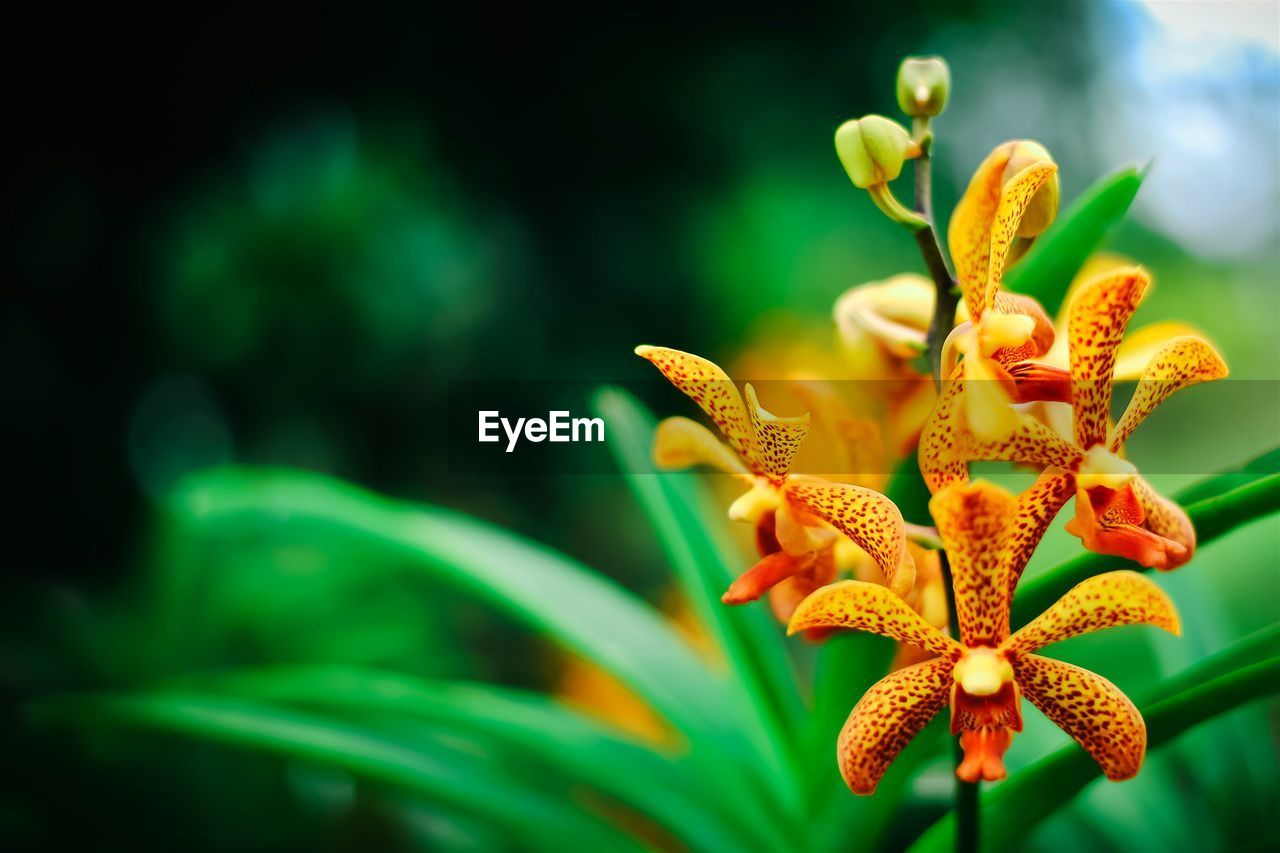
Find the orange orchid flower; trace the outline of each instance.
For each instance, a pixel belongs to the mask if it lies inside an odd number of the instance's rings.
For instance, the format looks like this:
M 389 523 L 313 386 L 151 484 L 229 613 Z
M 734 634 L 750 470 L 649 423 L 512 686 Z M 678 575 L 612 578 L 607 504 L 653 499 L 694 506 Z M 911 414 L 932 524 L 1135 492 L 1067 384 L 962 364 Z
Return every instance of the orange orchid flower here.
M 896 755 L 945 706 L 951 706 L 951 733 L 958 734 L 965 756 L 955 773 L 966 782 L 1004 778 L 1003 755 L 1022 726 L 1021 697 L 1025 697 L 1090 753 L 1112 781 L 1135 776 L 1145 756 L 1146 730 L 1141 714 L 1115 685 L 1088 670 L 1033 654 L 1043 646 L 1110 626 L 1149 622 L 1177 635 L 1180 621 L 1168 596 L 1146 576 L 1132 571 L 1114 571 L 1083 581 L 1032 622 L 1010 636 L 1009 614 L 1013 591 L 1032 552 L 1060 505 L 1061 479 L 1046 475 L 1019 497 L 986 482 L 954 484 L 933 497 L 931 508 L 951 564 L 960 634 L 958 642 L 932 626 L 884 587 L 855 581 L 836 583 L 809 596 L 795 611 L 788 630 L 855 629 L 883 635 L 932 653 L 931 659 L 894 672 L 871 687 L 853 709 L 839 736 L 837 750 L 840 771 L 854 794 L 871 795 Z
M 981 439 L 992 440 L 1004 437 L 1012 427 L 1000 403 L 1018 399 L 1018 383 L 1036 380 L 1051 369 L 1027 361 L 1048 352 L 1053 342 L 1053 326 L 1043 308 L 1031 297 L 1000 291 L 1000 285 L 1015 246 L 1024 247 L 1052 221 L 1058 205 L 1057 166 L 1041 146 L 1031 141 L 1012 141 L 1000 145 L 982 162 L 954 211 L 948 229 L 948 243 L 970 319 L 953 329 L 944 349 L 942 376 L 949 378 L 958 371 L 966 379 L 982 381 L 968 401 L 970 427 Z
M 1168 571 L 1189 561 L 1195 549 L 1195 533 L 1187 514 L 1176 504 L 1159 495 L 1121 455 L 1125 443 L 1137 426 L 1165 399 L 1182 388 L 1227 376 L 1227 366 L 1211 345 L 1196 335 L 1178 335 L 1166 341 L 1151 355 L 1128 405 L 1118 422 L 1111 424 L 1110 411 L 1117 355 L 1128 322 L 1145 293 L 1150 277 L 1137 267 L 1106 272 L 1080 288 L 1067 308 L 1073 432 L 1070 440 L 1031 417 L 1006 406 L 1000 416 L 1012 424 L 1005 438 L 985 441 L 968 429 L 964 419 L 974 410 L 973 401 L 962 407 L 957 404 L 976 387 L 954 381 L 944 392 L 922 435 L 920 455 L 922 473 L 934 493 L 951 483 L 967 481 L 967 462 L 979 460 L 1004 460 L 1046 466 L 1069 487 L 1063 499 L 1076 492 L 1076 514 L 1066 527 L 1092 551 L 1128 558 L 1144 566 Z
M 757 547 L 762 559 L 733 583 L 722 599 L 728 605 L 755 601 L 768 590 L 775 613 L 784 622 L 804 596 L 834 579 L 836 571 L 835 547 L 842 534 L 873 558 L 895 593 L 906 594 L 915 583 L 915 566 L 907 548 L 903 518 L 891 500 L 870 489 L 791 473 L 791 461 L 809 431 L 810 416 L 779 418 L 762 408 L 751 385 L 745 387 L 745 399 L 722 369 L 708 360 L 673 349 L 641 345 L 635 352 L 653 363 L 678 388 L 697 403 L 721 431 L 729 446 L 700 424 L 682 417 L 667 418 L 658 425 L 653 456 L 660 467 L 677 469 L 703 463 L 740 479 L 751 488 L 729 507 L 730 518 L 755 524 Z

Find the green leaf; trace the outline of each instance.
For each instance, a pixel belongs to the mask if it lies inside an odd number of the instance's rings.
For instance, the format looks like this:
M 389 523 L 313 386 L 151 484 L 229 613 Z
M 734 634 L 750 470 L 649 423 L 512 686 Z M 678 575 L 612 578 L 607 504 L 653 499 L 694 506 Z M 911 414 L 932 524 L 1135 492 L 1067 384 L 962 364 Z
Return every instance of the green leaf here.
M 615 583 L 551 549 L 478 520 L 448 510 L 387 499 L 331 478 L 299 471 L 226 468 L 202 473 L 189 480 L 174 498 L 174 510 L 194 532 L 223 536 L 230 528 L 251 529 L 254 524 L 318 526 L 365 536 L 406 557 L 414 566 L 521 621 L 618 677 L 688 738 L 698 758 L 724 766 L 725 784 L 751 798 L 762 794 L 732 768 L 755 770 L 739 709 L 734 706 L 724 680 L 711 670 L 653 608 Z
M 1275 656 L 1277 633 L 1274 627 L 1244 639 L 1171 679 L 1169 684 L 1159 687 L 1139 706 L 1147 725 L 1149 751 L 1159 747 L 1195 726 L 1257 698 L 1280 693 L 1280 656 Z M 982 805 L 983 850 L 999 851 L 1017 848 L 1018 841 L 1100 775 L 1100 768 L 1084 750 L 1072 743 L 1019 772 L 1006 782 L 985 792 Z M 949 815 L 929 829 L 911 849 L 917 853 L 948 850 L 954 834 L 954 815 Z M 1272 656 L 1257 660 L 1264 650 Z
M 1265 476 L 1280 473 L 1280 447 L 1277 447 L 1246 462 L 1233 470 L 1220 473 L 1203 479 L 1179 492 L 1176 496 L 1177 501 L 1185 507 L 1205 499 L 1211 498 L 1253 482 Z
M 1197 533 L 1198 548 L 1249 522 L 1280 511 L 1280 474 L 1269 474 L 1226 492 L 1198 501 L 1186 508 Z M 1086 552 L 1019 585 L 1015 596 L 1011 623 L 1015 626 L 1023 625 L 1045 610 L 1075 585 L 1099 573 L 1120 568 L 1147 569 L 1117 557 Z
M 738 681 L 762 725 L 760 748 L 767 750 L 771 762 L 770 773 L 785 773 L 787 779 L 795 779 L 799 773 L 796 738 L 806 717 L 791 664 L 787 657 L 784 633 L 763 603 L 736 607 L 720 604 L 720 595 L 746 567 L 741 556 L 723 534 L 724 514 L 709 512 L 710 500 L 697 475 L 657 471 L 650 458 L 655 422 L 632 397 L 617 389 L 602 389 L 593 401 L 595 410 L 609 425 L 609 445 L 639 506 L 650 523 L 690 605 L 725 655 L 731 672 Z M 793 792 L 791 805 L 799 806 Z
M 478 816 L 512 834 L 520 843 L 551 851 L 570 849 L 644 850 L 638 841 L 623 834 L 590 810 L 565 797 L 517 783 L 484 756 L 471 754 L 441 742 L 410 749 L 363 727 L 268 704 L 197 694 L 159 692 L 129 696 L 48 700 L 37 707 L 37 722 L 122 726 L 170 732 L 289 757 L 336 765 L 364 778 L 404 788 L 466 814 Z
M 299 705 L 348 720 L 354 714 L 400 717 L 434 732 L 445 730 L 474 738 L 489 751 L 530 756 L 540 764 L 539 779 L 555 773 L 565 776 L 571 788 L 590 787 L 631 806 L 677 836 L 692 849 L 759 848 L 772 830 L 760 813 L 744 814 L 734 799 L 724 796 L 716 771 L 659 750 L 657 745 L 634 740 L 541 694 L 477 683 L 432 682 L 396 673 L 352 667 L 319 666 L 281 667 L 229 672 L 192 680 L 191 686 L 241 699 Z
M 1030 295 L 1039 300 L 1051 317 L 1058 313 L 1073 278 L 1098 246 L 1109 229 L 1124 216 L 1141 186 L 1146 170 L 1129 167 L 1120 170 L 1097 181 L 1076 200 L 1035 243 L 1024 258 L 1010 268 L 1004 278 L 1004 286 L 1009 290 Z

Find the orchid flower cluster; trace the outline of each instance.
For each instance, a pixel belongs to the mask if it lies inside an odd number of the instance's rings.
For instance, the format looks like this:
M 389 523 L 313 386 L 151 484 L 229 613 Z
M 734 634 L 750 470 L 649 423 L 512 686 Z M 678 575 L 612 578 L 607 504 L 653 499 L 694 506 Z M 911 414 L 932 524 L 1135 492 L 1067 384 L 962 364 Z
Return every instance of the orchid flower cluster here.
M 1074 497 L 1074 514 L 1065 527 L 1089 550 L 1164 571 L 1184 565 L 1195 553 L 1195 531 L 1185 511 L 1155 490 L 1123 453 L 1128 438 L 1160 403 L 1181 388 L 1226 376 L 1226 365 L 1210 343 L 1182 323 L 1157 324 L 1126 338 L 1128 322 L 1152 285 L 1149 273 L 1120 259 L 1096 257 L 1071 287 L 1062 316 L 1053 320 L 1034 298 L 1002 289 L 1003 277 L 1056 218 L 1059 201 L 1058 167 L 1044 146 L 1024 139 L 1001 144 L 981 163 L 951 216 L 946 238 L 954 274 L 934 236 L 928 190 L 932 119 L 944 109 L 951 80 L 945 62 L 934 58 L 905 60 L 898 76 L 898 100 L 913 128 L 876 115 L 847 122 L 836 131 L 836 151 L 851 180 L 920 243 L 931 277 L 908 274 L 855 287 L 837 300 L 834 317 L 847 359 L 844 376 L 878 392 L 850 404 L 819 383 L 805 383 L 809 413 L 780 417 L 763 408 L 752 384 L 740 391 L 719 366 L 699 356 L 666 347 L 641 346 L 636 351 L 698 405 L 722 436 L 686 417 L 667 418 L 656 430 L 654 458 L 665 469 L 705 465 L 740 480 L 744 491 L 728 509 L 729 518 L 752 525 L 759 558 L 724 592 L 723 603 L 740 606 L 766 596 L 777 619 L 814 640 L 840 629 L 887 635 L 910 652 L 855 705 L 837 741 L 838 766 L 852 792 L 870 795 L 897 754 L 945 706 L 964 753 L 955 773 L 967 782 L 1004 778 L 1003 755 L 1022 726 L 1023 697 L 1081 744 L 1113 781 L 1135 776 L 1146 752 L 1145 724 L 1130 699 L 1101 675 L 1034 653 L 1046 645 L 1111 626 L 1146 622 L 1177 634 L 1180 620 L 1169 597 L 1148 576 L 1124 569 L 1086 579 L 1029 624 L 1011 633 L 1009 612 L 1022 572 L 1056 514 Z M 814 439 L 833 443 L 842 459 L 861 459 L 872 440 L 889 456 L 918 458 L 934 529 L 907 524 L 897 506 L 880 492 L 884 479 L 865 474 L 848 482 L 793 471 L 797 450 Z M 1006 461 L 1035 468 L 1039 478 L 1020 495 L 969 476 L 975 461 Z M 890 186 L 910 160 L 917 161 L 915 210 L 898 201 Z M 1135 378 L 1137 387 L 1118 421 L 1110 417 L 1115 382 Z

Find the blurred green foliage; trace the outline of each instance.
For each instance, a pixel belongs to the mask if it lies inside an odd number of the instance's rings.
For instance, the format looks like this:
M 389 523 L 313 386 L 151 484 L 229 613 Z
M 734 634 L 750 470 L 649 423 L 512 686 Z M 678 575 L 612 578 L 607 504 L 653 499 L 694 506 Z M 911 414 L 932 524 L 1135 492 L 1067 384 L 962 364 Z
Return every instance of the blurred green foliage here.
M 983 153 L 1006 137 L 1040 137 L 1062 164 L 1065 199 L 1151 150 L 1080 129 L 1116 112 L 1115 74 L 1129 115 L 1155 122 L 1111 40 L 1133 22 L 1106 4 L 934 3 L 913 6 L 656 10 L 585 37 L 530 17 L 411 8 L 378 16 L 309 8 L 270 26 L 211 25 L 133 74 L 118 61 L 130 43 L 106 37 L 58 46 L 70 76 L 19 92 L 20 175 L 9 196 L 15 302 L 4 329 L 20 443 L 17 480 L 30 486 L 15 513 L 0 616 L 0 847 L 69 847 L 87 834 L 109 849 L 553 849 L 684 843 L 698 849 L 904 847 L 948 808 L 950 773 L 940 731 L 930 730 L 900 759 L 873 802 L 846 797 L 830 764 L 834 732 L 890 651 L 871 637 L 840 637 L 821 651 L 784 645 L 760 607 L 726 611 L 714 595 L 743 562 L 694 478 L 565 476 L 553 470 L 469 477 L 451 471 L 441 415 L 449 378 L 617 379 L 641 375 L 629 346 L 653 338 L 718 357 L 740 350 L 780 312 L 823 327 L 835 296 L 861 282 L 920 266 L 909 242 L 847 186 L 830 146 L 831 130 L 854 113 L 892 111 L 892 75 L 901 54 L 945 52 L 955 71 L 954 102 L 939 123 L 938 208 L 946 211 Z M 1260 380 L 1256 409 L 1175 400 L 1134 443 L 1137 459 L 1196 458 L 1157 486 L 1167 493 L 1270 448 L 1279 429 L 1275 219 L 1261 247 L 1205 253 L 1162 230 L 1160 216 L 1131 216 L 1101 239 L 1151 268 L 1159 285 L 1137 319 L 1189 318 L 1216 339 L 1237 377 Z M 1253 703 L 1196 728 L 1153 754 L 1141 778 L 1118 788 L 1093 784 L 1034 829 L 1026 848 L 1192 849 L 1266 846 L 1277 795 L 1274 707 Z M 1214 540 L 1187 570 L 1161 579 L 1185 613 L 1186 635 L 1178 640 L 1125 629 L 1064 644 L 1063 657 L 1101 671 L 1143 702 L 1196 704 L 1196 694 L 1160 695 L 1159 682 L 1179 672 L 1211 684 L 1231 673 L 1194 666 L 1277 621 L 1279 525 L 1270 517 Z M 656 749 L 545 696 L 564 668 L 563 647 L 604 665 L 656 706 L 694 749 Z M 1009 769 L 1043 775 L 1089 770 L 1058 730 L 1030 714 Z M 708 665 L 652 607 L 675 582 L 732 667 Z M 624 398 L 603 398 L 627 424 L 624 471 L 643 471 L 647 416 Z M 1079 547 L 1056 526 L 1026 576 L 1040 587 Z M 1267 146 L 1262 119 L 1229 125 L 1240 150 Z M 1274 95 L 1273 62 L 1240 87 L 1263 104 Z M 35 709 L 83 723 L 81 728 L 31 726 Z M 1159 190 L 1172 164 L 1156 159 L 1143 193 Z M 329 477 L 433 506 L 396 502 Z M 1175 206 L 1212 210 L 1189 194 Z M 306 470 L 224 468 L 228 462 Z

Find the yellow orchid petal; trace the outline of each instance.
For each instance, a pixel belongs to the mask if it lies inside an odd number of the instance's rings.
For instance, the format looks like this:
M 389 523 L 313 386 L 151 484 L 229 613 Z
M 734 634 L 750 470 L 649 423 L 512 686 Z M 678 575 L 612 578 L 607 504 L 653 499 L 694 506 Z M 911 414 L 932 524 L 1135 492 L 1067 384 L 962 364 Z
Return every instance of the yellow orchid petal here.
M 1047 645 L 1089 632 L 1120 625 L 1149 623 L 1175 634 L 1180 634 L 1180 621 L 1173 603 L 1162 589 L 1145 575 L 1132 571 L 1122 570 L 1097 575 L 1078 584 L 1043 613 L 1012 636 L 1002 649 L 1010 655 L 1034 651 Z
M 809 431 L 810 417 L 807 413 L 798 417 L 778 417 L 761 407 L 753 385 L 747 384 L 746 389 L 746 400 L 751 423 L 755 432 L 761 472 L 776 482 L 782 482 L 789 474 L 792 462 Z
M 1070 370 L 1073 378 L 1074 436 L 1081 449 L 1087 449 L 1106 440 L 1108 429 L 1114 370 L 1118 348 L 1129 320 L 1143 298 L 1150 280 L 1143 269 L 1135 267 L 1108 272 L 1083 285 L 1068 306 L 1068 326 Z
M 853 709 L 838 738 L 837 753 L 840 771 L 849 788 L 857 795 L 871 795 L 889 766 L 901 751 L 947 703 L 952 683 L 952 662 L 944 658 L 936 658 L 894 672 L 872 686 Z
M 1117 357 L 1113 377 L 1115 381 L 1135 381 L 1141 378 L 1147 367 L 1159 351 L 1175 338 L 1188 336 L 1204 338 L 1204 334 L 1191 325 L 1175 321 L 1154 323 L 1127 333 L 1117 351 Z
M 826 521 L 850 539 L 874 559 L 884 573 L 890 588 L 900 595 L 906 594 L 915 583 L 915 567 L 907 547 L 903 519 L 897 506 L 885 496 L 872 490 L 846 484 L 828 482 L 815 479 L 792 477 L 786 488 L 786 495 L 805 511 Z
M 918 460 L 922 476 L 931 493 L 936 493 L 950 484 L 968 482 L 967 460 L 963 456 L 966 440 L 963 418 L 959 414 L 963 382 L 954 377 L 944 387 L 936 406 L 926 419 L 921 433 L 918 452 Z M 957 368 L 956 377 L 961 371 Z
M 1041 474 L 1033 485 L 1018 495 L 1015 513 L 1002 546 L 1009 562 L 1007 578 L 1008 594 L 1011 598 L 1025 568 L 1050 523 L 1076 490 L 1072 474 L 1057 468 L 1050 468 Z
M 991 253 L 988 257 L 987 284 L 983 294 L 984 303 L 988 308 L 996 305 L 996 294 L 1005 275 L 1005 263 L 1027 208 L 1041 188 L 1057 173 L 1057 165 L 1041 161 L 1022 170 L 1008 181 L 1000 192 L 1000 204 L 996 208 L 996 216 L 991 225 Z
M 656 465 L 664 469 L 679 469 L 701 464 L 709 466 L 725 473 L 742 476 L 750 475 L 738 456 L 722 441 L 703 425 L 684 417 L 669 417 L 659 423 L 655 432 L 653 458 Z
M 986 308 L 986 291 L 991 249 L 991 227 L 1000 205 L 1004 171 L 1012 152 L 1012 143 L 1005 143 L 993 150 L 977 169 L 966 190 L 953 211 L 946 235 L 965 303 L 972 318 L 977 320 Z
M 1227 377 L 1228 369 L 1222 358 L 1208 342 L 1196 336 L 1184 336 L 1169 341 L 1151 358 L 1125 411 L 1115 427 L 1109 443 L 1114 450 L 1120 448 L 1139 424 L 1168 397 L 1182 389 L 1203 382 Z
M 993 307 L 1002 278 L 1010 248 L 1029 205 L 1039 190 L 1056 175 L 1057 167 L 1053 162 L 1040 161 L 1026 167 L 1006 182 L 1002 188 L 999 201 L 991 227 L 990 246 L 984 296 L 985 308 Z
M 1138 710 L 1122 691 L 1106 679 L 1086 669 L 1051 659 L 1029 654 L 1020 656 L 1014 661 L 1015 677 L 1024 696 L 1053 722 L 1074 739 L 1098 762 L 1107 778 L 1117 781 L 1133 777 L 1140 769 L 1146 750 L 1146 726 Z
M 1181 552 L 1176 548 L 1165 548 L 1165 560 L 1163 564 L 1154 564 L 1154 568 L 1167 571 L 1182 565 L 1192 558 L 1196 545 L 1196 535 L 1194 527 L 1185 510 L 1175 502 L 1160 495 L 1143 478 L 1137 477 L 1131 485 L 1145 516 L 1143 526 L 1156 535 L 1181 547 Z
M 951 483 L 968 481 L 967 463 L 971 461 L 1010 461 L 1072 470 L 1082 459 L 1081 451 L 1034 417 L 1006 406 L 1013 426 L 1007 434 L 995 440 L 982 441 L 972 434 L 964 417 L 966 396 L 970 391 L 967 380 L 953 380 L 944 388 L 941 399 L 926 422 L 920 440 L 918 456 L 922 475 L 931 492 L 936 493 Z M 985 380 L 980 380 L 973 385 L 981 385 Z
M 950 562 L 957 615 L 962 643 L 968 647 L 983 645 L 997 646 L 1006 638 L 1009 629 L 1008 560 L 1001 546 L 1008 523 L 1015 515 L 1016 499 L 1007 491 L 984 480 L 972 483 L 951 485 L 934 496 L 929 505 Z
M 716 425 L 752 471 L 761 473 L 754 432 L 749 415 L 737 388 L 721 368 L 709 360 L 677 350 L 663 347 L 639 346 L 634 352 L 655 365 L 671 383 L 697 403 Z
M 883 585 L 853 580 L 846 580 L 823 587 L 805 599 L 795 611 L 788 628 L 789 634 L 813 628 L 852 629 L 876 634 L 918 647 L 938 655 L 953 657 L 962 651 L 962 646 L 941 632 L 908 606 L 901 597 Z

